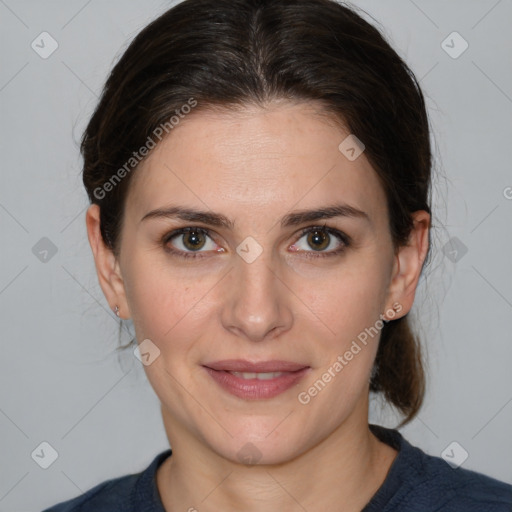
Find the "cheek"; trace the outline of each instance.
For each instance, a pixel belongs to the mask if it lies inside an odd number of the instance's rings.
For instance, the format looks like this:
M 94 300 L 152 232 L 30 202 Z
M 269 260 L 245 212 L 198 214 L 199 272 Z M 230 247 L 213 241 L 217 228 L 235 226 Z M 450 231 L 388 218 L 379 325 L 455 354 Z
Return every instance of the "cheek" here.
M 179 350 L 181 339 L 185 345 L 195 332 L 200 332 L 205 321 L 208 317 L 208 292 L 215 284 L 214 278 L 195 278 L 189 270 L 177 271 L 169 266 L 145 262 L 134 257 L 130 274 L 131 278 L 126 280 L 125 287 L 138 340 L 149 338 L 157 344 L 162 351 L 167 350 L 172 344 L 173 350 Z
M 195 341 L 204 336 L 212 322 L 211 310 L 207 298 L 208 291 L 214 284 L 205 279 L 193 279 L 189 272 L 169 272 L 169 266 L 165 268 L 156 264 L 139 264 L 134 258 L 132 278 L 126 288 L 137 339 L 139 343 L 148 338 L 159 350 L 158 355 L 151 364 L 143 367 L 156 394 L 162 402 L 172 407 L 183 407 L 183 403 L 189 403 L 190 399 L 182 384 L 194 377 L 191 372 L 197 371 L 196 362 L 199 356 Z
M 366 328 L 373 326 L 383 312 L 388 280 L 385 266 L 376 261 L 364 261 L 362 257 L 358 263 L 355 257 L 352 262 L 343 263 L 333 269 L 327 274 L 318 274 L 314 280 L 305 281 L 298 279 L 297 286 L 300 290 L 299 295 L 323 325 L 329 335 L 326 339 L 337 339 L 339 344 L 345 344 L 356 336 Z
M 366 408 L 366 402 L 361 398 L 366 395 L 370 376 L 377 350 L 383 324 L 380 318 L 387 282 L 381 268 L 363 265 L 360 270 L 353 266 L 350 271 L 343 269 L 321 288 L 310 289 L 307 295 L 313 310 L 324 326 L 323 333 L 315 336 L 315 348 L 312 354 L 316 363 L 313 374 L 297 391 L 297 400 L 308 414 L 305 420 L 305 424 L 318 417 L 323 417 L 327 428 L 335 428 L 359 403 Z M 309 335 L 314 336 L 310 329 Z

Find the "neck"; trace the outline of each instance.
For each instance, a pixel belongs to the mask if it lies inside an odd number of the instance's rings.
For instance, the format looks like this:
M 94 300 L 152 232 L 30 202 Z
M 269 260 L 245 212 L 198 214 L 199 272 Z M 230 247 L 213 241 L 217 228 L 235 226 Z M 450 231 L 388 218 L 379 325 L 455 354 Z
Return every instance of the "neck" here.
M 157 485 L 166 511 L 182 510 L 203 512 L 241 509 L 248 512 L 265 510 L 285 512 L 338 510 L 348 512 L 361 510 L 380 487 L 397 453 L 394 449 L 379 441 L 369 430 L 367 416 L 363 422 L 349 418 L 328 437 L 307 451 L 293 459 L 279 464 L 246 466 L 221 457 L 170 420 L 163 409 L 165 427 L 171 442 L 173 453 L 161 466 L 157 474 Z

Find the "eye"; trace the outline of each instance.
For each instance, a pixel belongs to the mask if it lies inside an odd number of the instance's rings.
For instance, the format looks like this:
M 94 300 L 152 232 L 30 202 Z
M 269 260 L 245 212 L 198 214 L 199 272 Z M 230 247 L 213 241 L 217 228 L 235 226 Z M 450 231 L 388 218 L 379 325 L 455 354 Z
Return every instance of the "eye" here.
M 196 253 L 216 250 L 217 246 L 210 237 L 207 230 L 195 227 L 186 227 L 174 231 L 165 236 L 163 242 L 166 247 L 170 252 L 178 254 L 184 257 L 194 257 L 197 255 L 192 253 Z
M 335 229 L 322 226 L 316 226 L 307 228 L 303 230 L 301 238 L 297 242 L 291 246 L 292 250 L 296 252 L 305 252 L 308 257 L 318 257 L 335 255 L 344 251 L 350 244 L 350 238 L 343 233 Z
M 311 258 L 334 256 L 342 253 L 350 245 L 351 241 L 350 237 L 344 233 L 333 228 L 329 228 L 325 226 L 315 226 L 303 229 L 301 238 L 291 246 L 291 251 L 302 253 L 306 257 L 313 257 Z M 197 227 L 185 227 L 173 231 L 165 235 L 162 239 L 162 243 L 166 251 L 176 256 L 184 258 L 200 258 L 208 256 L 204 253 L 211 251 L 220 252 L 224 252 L 224 248 L 219 248 L 212 239 L 208 230 Z

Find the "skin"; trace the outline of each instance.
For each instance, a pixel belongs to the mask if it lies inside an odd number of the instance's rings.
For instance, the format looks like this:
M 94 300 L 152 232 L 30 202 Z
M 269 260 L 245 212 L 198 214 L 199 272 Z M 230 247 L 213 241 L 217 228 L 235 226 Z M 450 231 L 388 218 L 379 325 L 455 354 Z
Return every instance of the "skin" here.
M 378 344 L 377 335 L 307 404 L 299 403 L 298 394 L 309 389 L 350 347 L 353 340 L 395 304 L 400 304 L 396 319 L 410 310 L 428 245 L 429 215 L 425 211 L 414 212 L 414 227 L 407 245 L 396 250 L 391 239 L 384 190 L 364 154 L 350 162 L 337 148 L 348 133 L 307 104 L 281 101 L 269 104 L 266 108 L 247 106 L 241 111 L 199 111 L 189 114 L 152 152 L 135 172 L 127 200 L 118 259 L 103 243 L 99 229 L 99 208 L 92 204 L 85 218 L 100 284 L 112 309 L 119 304 L 121 318 L 132 318 L 138 342 L 149 338 L 161 353 L 144 371 L 160 400 L 163 420 L 173 453 L 157 471 L 157 486 L 166 510 L 322 511 L 333 510 L 360 511 L 382 484 L 397 452 L 377 439 L 368 428 L 369 379 Z M 207 362 L 230 358 L 256 361 L 279 359 L 310 365 L 309 373 L 296 386 L 271 399 L 252 400 L 235 397 L 220 388 L 201 366 Z M 211 235 L 201 249 L 202 258 L 184 259 L 166 252 L 162 237 L 173 230 L 187 226 L 209 228 Z M 231 229 L 173 218 L 140 219 L 150 210 L 175 205 L 221 213 L 235 223 Z M 281 228 L 280 219 L 293 211 L 315 209 L 342 202 L 364 211 L 369 218 L 339 217 Z M 342 246 L 335 236 L 318 252 L 301 229 L 324 224 L 348 235 L 353 240 L 340 255 L 320 257 Z M 264 251 L 250 264 L 238 255 L 235 249 L 250 235 Z M 250 441 L 261 456 L 256 465 L 244 465 L 239 459 L 240 450 Z M 189 238 L 179 235 L 166 245 L 186 252 Z

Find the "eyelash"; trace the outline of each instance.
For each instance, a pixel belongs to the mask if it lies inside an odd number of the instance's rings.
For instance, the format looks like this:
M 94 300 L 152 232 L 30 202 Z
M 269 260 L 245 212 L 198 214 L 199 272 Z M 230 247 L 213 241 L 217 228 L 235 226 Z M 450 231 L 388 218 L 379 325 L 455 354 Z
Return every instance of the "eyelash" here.
M 324 226 L 313 226 L 303 229 L 297 241 L 305 235 L 315 231 L 322 231 L 337 238 L 342 244 L 339 248 L 334 250 L 317 252 L 313 251 L 298 251 L 307 258 L 317 258 L 330 257 L 340 255 L 351 245 L 352 241 L 350 237 L 344 233 L 336 229 Z M 165 234 L 162 238 L 162 243 L 166 251 L 172 254 L 185 259 L 207 257 L 200 252 L 191 251 L 187 252 L 170 248 L 167 244 L 174 238 L 180 235 L 193 231 L 198 232 L 211 238 L 209 230 L 204 228 L 190 226 L 178 229 Z

